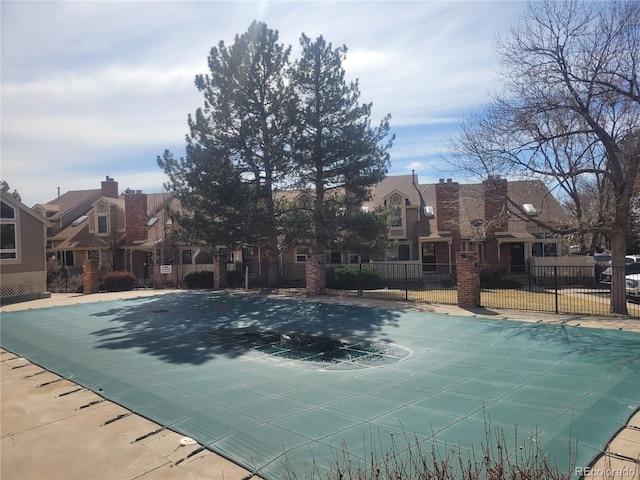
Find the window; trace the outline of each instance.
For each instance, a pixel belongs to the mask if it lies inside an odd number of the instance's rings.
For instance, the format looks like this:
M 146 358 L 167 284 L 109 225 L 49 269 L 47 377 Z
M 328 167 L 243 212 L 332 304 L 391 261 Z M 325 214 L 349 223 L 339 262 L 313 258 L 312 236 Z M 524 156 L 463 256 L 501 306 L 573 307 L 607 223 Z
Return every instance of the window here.
M 532 244 L 532 257 L 552 257 L 557 256 L 557 243 L 554 242 L 552 243 L 537 242 Z
M 480 261 L 484 261 L 485 259 L 485 243 L 481 242 L 477 242 L 479 243 L 476 243 L 476 251 L 478 252 L 478 256 Z
M 387 200 L 385 200 L 385 206 L 389 207 L 391 226 L 393 228 L 399 228 L 403 227 L 403 215 L 402 198 L 398 193 L 391 195 L 387 204 Z
M 297 263 L 304 262 L 306 262 L 307 256 L 309 255 L 310 251 L 309 247 L 297 247 L 295 256 L 296 260 Z
M 57 258 L 60 265 L 65 266 L 73 266 L 75 265 L 74 258 L 74 252 L 72 251 L 57 251 Z
M 410 261 L 410 244 L 401 244 L 386 250 L 386 261 Z
M 97 250 L 89 250 L 87 253 L 87 259 L 92 260 L 99 260 L 99 251 Z
M 18 260 L 18 242 L 17 231 L 16 212 L 14 208 L 4 202 L 1 202 L 0 223 L 0 260 Z
M 0 215 L 3 220 L 6 219 L 15 219 L 16 217 L 14 208 L 4 202 L 1 202 L 1 208 Z
M 104 234 L 108 233 L 108 219 L 106 215 L 99 215 L 97 218 L 97 230 L 98 234 Z
M 334 264 L 341 264 L 342 262 L 342 254 L 339 252 L 332 252 L 328 255 L 328 259 L 327 263 Z
M 186 265 L 192 263 L 192 250 L 188 249 L 190 250 L 182 250 L 181 257 L 182 262 L 181 263 Z
M 484 261 L 485 256 L 484 249 L 485 246 L 483 242 L 461 241 L 461 251 L 472 252 L 477 252 L 479 261 Z
M 399 206 L 394 206 L 392 207 L 391 208 L 391 226 L 394 227 L 401 227 L 403 226 L 402 215 L 402 208 Z

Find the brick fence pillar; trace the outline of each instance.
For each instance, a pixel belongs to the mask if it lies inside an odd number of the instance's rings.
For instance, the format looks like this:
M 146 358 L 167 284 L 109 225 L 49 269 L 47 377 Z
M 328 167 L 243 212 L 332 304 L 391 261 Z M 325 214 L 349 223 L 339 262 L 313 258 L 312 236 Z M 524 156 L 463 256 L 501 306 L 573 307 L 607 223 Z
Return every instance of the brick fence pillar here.
M 307 255 L 305 266 L 306 288 L 305 293 L 309 295 L 315 295 L 324 293 L 326 288 L 325 265 L 325 254 L 314 253 Z
M 222 289 L 226 288 L 227 284 L 226 269 L 227 268 L 226 255 L 215 255 L 214 258 L 214 269 L 213 273 L 214 277 L 214 288 L 218 289 Z
M 462 308 L 472 308 L 481 306 L 480 289 L 480 276 L 478 264 L 478 254 L 474 252 L 456 252 L 457 279 L 457 284 L 458 306 Z
M 99 292 L 99 275 L 98 260 L 94 259 L 89 259 L 87 260 L 83 260 L 83 294 L 91 294 Z

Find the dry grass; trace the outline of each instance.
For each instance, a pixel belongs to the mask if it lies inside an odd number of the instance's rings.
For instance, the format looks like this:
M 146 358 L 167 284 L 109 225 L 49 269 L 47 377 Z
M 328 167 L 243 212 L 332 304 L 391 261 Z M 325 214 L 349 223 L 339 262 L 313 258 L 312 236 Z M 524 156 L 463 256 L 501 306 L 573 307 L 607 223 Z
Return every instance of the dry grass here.
M 485 419 L 485 440 L 477 449 L 465 450 L 458 445 L 440 444 L 419 439 L 408 434 L 400 435 L 400 440 L 391 439 L 391 446 L 387 449 L 381 447 L 384 442 L 379 433 L 373 431 L 361 457 L 349 451 L 349 447 L 345 444 L 326 465 L 320 465 L 314 457 L 302 472 L 297 471 L 286 456 L 285 475 L 286 480 L 315 480 L 319 479 L 336 480 L 479 480 L 566 480 L 573 478 L 576 471 L 576 443 L 572 440 L 568 441 L 566 467 L 560 468 L 551 457 L 540 448 L 536 435 L 526 439 L 518 438 L 517 429 L 513 441 L 507 441 L 503 429 L 491 426 Z
M 531 291 L 519 289 L 483 289 L 481 293 L 481 305 L 486 308 L 507 309 L 537 311 L 551 313 L 557 313 L 606 316 L 611 315 L 609 311 L 609 292 L 602 290 L 578 289 L 562 289 L 558 291 L 557 299 L 554 291 Z M 386 289 L 364 290 L 361 297 L 399 301 L 407 301 L 457 305 L 457 291 L 453 288 L 443 288 L 441 289 L 417 290 Z M 359 294 L 356 290 L 327 290 L 328 295 L 355 297 Z M 640 303 L 628 302 L 629 316 L 640 318 Z M 289 293 L 304 292 L 304 289 L 286 289 Z

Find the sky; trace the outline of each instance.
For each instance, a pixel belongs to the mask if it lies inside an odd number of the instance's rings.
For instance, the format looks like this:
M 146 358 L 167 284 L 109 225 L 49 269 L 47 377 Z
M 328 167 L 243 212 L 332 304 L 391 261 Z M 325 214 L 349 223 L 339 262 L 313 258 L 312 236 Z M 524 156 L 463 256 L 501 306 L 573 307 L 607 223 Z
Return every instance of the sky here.
M 358 80 L 362 102 L 373 104 L 372 123 L 376 126 L 386 114 L 391 114 L 391 131 L 397 137 L 392 148 L 389 175 L 417 174 L 421 183 L 437 182 L 439 178 L 465 179 L 465 173 L 454 169 L 447 161 L 449 141 L 466 115 L 486 102 L 498 89 L 498 64 L 493 45 L 496 35 L 505 35 L 527 6 L 523 1 L 428 1 L 424 0 L 332 1 L 110 1 L 0 1 L 1 66 L 0 115 L 1 140 L 0 177 L 19 193 L 27 206 L 54 200 L 59 191 L 97 189 L 107 175 L 116 180 L 121 191 L 129 188 L 150 193 L 161 192 L 167 179 L 155 160 L 168 148 L 177 158 L 184 155 L 187 116 L 205 103 L 194 85 L 195 75 L 207 72 L 207 57 L 211 48 L 223 40 L 228 45 L 256 19 L 279 31 L 281 43 L 292 46 L 292 60 L 298 57 L 300 34 L 315 38 L 321 35 L 334 46 L 347 45 L 348 51 L 344 66 L 348 80 Z

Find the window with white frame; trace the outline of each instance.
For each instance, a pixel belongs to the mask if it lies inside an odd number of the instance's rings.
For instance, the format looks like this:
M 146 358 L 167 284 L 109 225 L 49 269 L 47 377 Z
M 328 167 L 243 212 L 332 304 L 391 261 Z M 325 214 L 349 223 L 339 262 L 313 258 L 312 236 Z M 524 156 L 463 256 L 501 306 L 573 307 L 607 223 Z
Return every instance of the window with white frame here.
M 403 198 L 399 193 L 395 193 L 388 197 L 384 202 L 390 213 L 391 227 L 394 228 L 402 228 L 404 225 L 404 217 Z
M 386 261 L 411 261 L 411 246 L 408 244 L 399 244 L 386 250 L 385 257 Z
M 558 256 L 558 241 L 555 235 L 548 231 L 538 231 L 531 234 L 538 240 L 531 244 L 531 255 L 534 257 L 553 257 Z
M 557 242 L 536 242 L 532 244 L 532 257 L 553 257 L 558 256 L 557 249 Z
M 0 225 L 0 260 L 10 262 L 10 261 L 19 259 L 18 250 L 17 213 L 15 209 L 5 202 L 1 202 Z
M 104 234 L 108 233 L 108 217 L 105 215 L 98 215 L 97 218 L 97 233 L 100 234 Z
M 297 263 L 307 262 L 306 261 L 308 254 L 309 256 L 310 251 L 309 247 L 297 247 L 295 253 L 296 264 Z
M 74 266 L 75 264 L 75 258 L 74 251 L 57 251 L 56 253 L 59 264 L 63 266 Z

